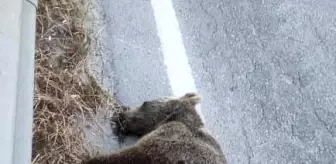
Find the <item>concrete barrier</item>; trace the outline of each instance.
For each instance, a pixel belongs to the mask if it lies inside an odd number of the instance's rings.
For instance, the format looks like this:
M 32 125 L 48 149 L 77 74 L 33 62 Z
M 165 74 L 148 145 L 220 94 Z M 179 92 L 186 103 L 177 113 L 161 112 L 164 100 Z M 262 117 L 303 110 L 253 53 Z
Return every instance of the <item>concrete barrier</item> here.
M 35 28 L 36 10 L 37 0 L 10 0 L 12 1 L 0 0 L 0 20 L 1 24 L 0 29 L 0 112 L 0 132 L 0 156 L 2 164 L 26 164 L 31 163 L 32 129 L 33 117 L 33 89 L 34 85 L 33 81 L 34 77 L 34 61 L 35 39 Z

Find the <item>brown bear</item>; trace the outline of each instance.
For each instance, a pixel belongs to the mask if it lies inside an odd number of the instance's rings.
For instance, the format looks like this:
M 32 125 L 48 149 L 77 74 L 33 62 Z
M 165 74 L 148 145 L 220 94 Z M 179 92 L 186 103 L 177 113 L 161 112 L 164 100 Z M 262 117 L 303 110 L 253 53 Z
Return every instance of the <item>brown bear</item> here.
M 138 142 L 134 146 L 102 156 L 95 157 L 84 162 L 84 164 L 226 164 L 226 160 L 221 148 L 217 142 L 209 133 L 204 130 L 204 124 L 197 112 L 195 106 L 199 103 L 201 99 L 199 95 L 195 93 L 188 93 L 182 97 L 175 99 L 164 99 L 148 101 L 144 102 L 140 107 L 121 113 L 116 121 L 120 131 L 126 134 L 130 134 L 142 136 Z

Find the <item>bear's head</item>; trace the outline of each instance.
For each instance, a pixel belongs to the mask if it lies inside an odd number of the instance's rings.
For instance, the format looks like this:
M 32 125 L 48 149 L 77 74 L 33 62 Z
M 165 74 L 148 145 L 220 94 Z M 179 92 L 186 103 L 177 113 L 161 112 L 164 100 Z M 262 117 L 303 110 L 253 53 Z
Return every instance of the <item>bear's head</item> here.
M 199 95 L 195 93 L 188 93 L 183 96 L 179 98 L 169 98 L 146 101 L 140 106 L 133 109 L 120 113 L 118 117 L 112 120 L 117 124 L 118 129 L 124 134 L 129 134 L 141 136 L 146 134 L 154 130 L 159 126 L 168 122 L 172 121 L 176 121 L 180 122 L 184 124 L 188 127 L 192 129 L 197 129 L 203 127 L 203 123 L 201 119 L 196 110 L 196 104 L 200 103 L 201 99 Z

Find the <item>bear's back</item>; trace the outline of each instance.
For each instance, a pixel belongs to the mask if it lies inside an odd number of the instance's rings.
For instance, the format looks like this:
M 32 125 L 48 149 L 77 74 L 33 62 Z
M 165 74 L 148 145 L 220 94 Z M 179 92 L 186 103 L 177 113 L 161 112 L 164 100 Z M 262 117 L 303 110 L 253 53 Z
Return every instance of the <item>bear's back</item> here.
M 144 152 L 149 158 L 153 160 L 152 164 L 153 163 L 162 164 L 160 163 L 175 164 L 191 163 L 196 164 L 226 164 L 225 159 L 219 146 L 212 136 L 206 132 L 202 130 L 192 130 L 183 124 L 184 123 L 172 121 L 164 124 L 160 126 L 156 129 L 143 137 L 142 137 L 138 143 L 140 150 Z

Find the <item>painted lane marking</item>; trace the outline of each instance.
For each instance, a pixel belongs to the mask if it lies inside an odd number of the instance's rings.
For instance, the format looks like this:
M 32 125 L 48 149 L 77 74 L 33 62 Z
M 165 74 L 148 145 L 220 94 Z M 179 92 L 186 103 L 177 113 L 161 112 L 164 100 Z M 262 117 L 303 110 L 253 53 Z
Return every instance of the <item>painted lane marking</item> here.
M 151 0 L 151 2 L 154 13 L 158 35 L 160 39 L 161 43 L 161 47 L 163 55 L 167 73 L 170 83 L 172 91 L 174 96 L 182 96 L 188 92 L 197 92 L 197 91 L 194 79 L 192 75 L 192 72 L 182 38 L 179 26 L 173 6 L 171 0 Z M 198 104 L 197 111 L 204 122 L 205 120 L 202 114 L 200 106 Z

